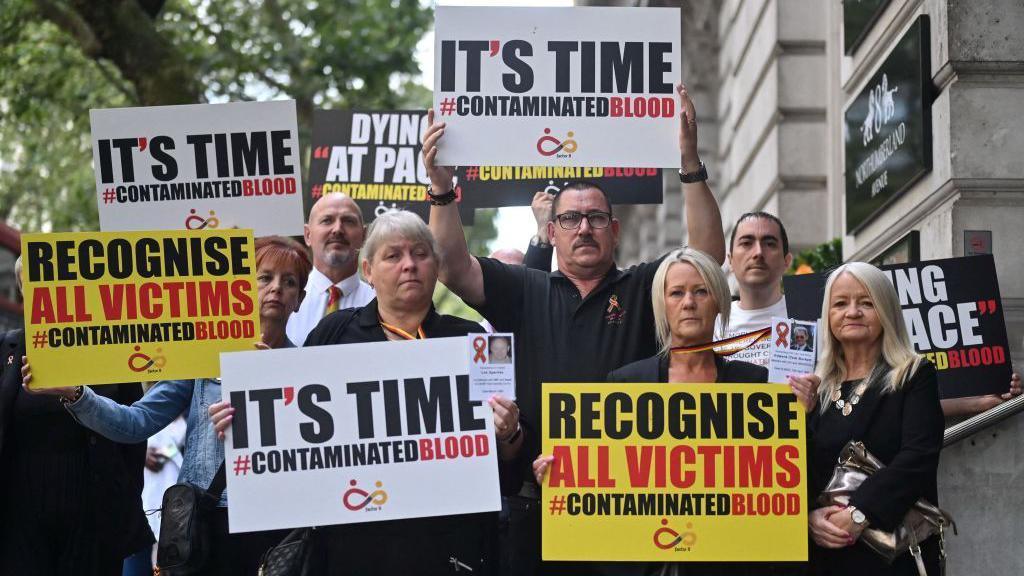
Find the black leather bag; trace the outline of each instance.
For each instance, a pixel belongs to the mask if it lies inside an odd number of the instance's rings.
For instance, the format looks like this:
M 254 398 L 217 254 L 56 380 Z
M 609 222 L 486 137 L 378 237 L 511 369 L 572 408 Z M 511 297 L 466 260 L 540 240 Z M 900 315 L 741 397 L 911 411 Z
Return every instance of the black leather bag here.
M 314 552 L 317 538 L 315 528 L 298 528 L 291 531 L 279 544 L 265 552 L 260 565 L 258 576 L 311 576 L 325 572 L 315 569 L 316 559 Z
M 208 565 L 210 556 L 212 539 L 210 517 L 215 510 L 226 484 L 225 466 L 222 462 L 208 490 L 186 482 L 177 483 L 166 490 L 163 497 L 161 523 L 157 553 L 157 563 L 161 576 L 196 576 L 212 573 Z

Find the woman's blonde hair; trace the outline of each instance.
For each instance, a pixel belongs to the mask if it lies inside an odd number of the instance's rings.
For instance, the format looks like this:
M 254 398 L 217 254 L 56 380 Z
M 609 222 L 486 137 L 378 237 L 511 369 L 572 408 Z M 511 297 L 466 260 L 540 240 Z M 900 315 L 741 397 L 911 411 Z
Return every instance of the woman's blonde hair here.
M 896 290 L 883 272 L 871 264 L 860 262 L 850 262 L 839 267 L 830 274 L 825 286 L 821 315 L 823 325 L 821 353 L 816 372 L 822 380 L 818 391 L 820 409 L 824 412 L 831 403 L 830 396 L 835 384 L 847 379 L 844 353 L 841 345 L 832 332 L 829 320 L 832 288 L 836 280 L 844 274 L 848 274 L 862 284 L 867 291 L 879 318 L 882 329 L 882 342 L 880 358 L 868 379 L 868 387 L 883 386 L 882 393 L 897 391 L 916 370 L 922 361 L 922 357 L 915 352 L 909 339 Z
M 731 306 L 731 293 L 728 286 L 728 282 L 719 264 L 705 252 L 685 246 L 668 254 L 660 264 L 653 278 L 652 291 L 652 304 L 655 321 L 656 335 L 661 354 L 667 354 L 671 347 L 671 329 L 666 314 L 665 294 L 667 274 L 672 266 L 679 263 L 686 263 L 691 265 L 697 270 L 708 289 L 718 309 L 718 313 L 721 318 L 721 335 L 726 334 Z

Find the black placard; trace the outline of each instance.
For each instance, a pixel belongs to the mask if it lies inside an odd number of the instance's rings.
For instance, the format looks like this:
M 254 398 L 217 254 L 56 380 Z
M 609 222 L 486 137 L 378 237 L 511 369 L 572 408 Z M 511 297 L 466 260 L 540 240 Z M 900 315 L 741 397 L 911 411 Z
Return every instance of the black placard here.
M 906 33 L 844 114 L 846 223 L 847 233 L 854 232 L 932 168 L 931 91 L 929 24 L 928 17 L 922 15 Z
M 880 15 L 889 0 L 843 0 L 843 14 L 844 46 L 846 54 L 851 54 L 864 39 L 868 32 Z
M 430 204 L 426 195 L 430 182 L 420 160 L 421 134 L 425 127 L 425 111 L 362 111 L 314 110 L 310 170 L 311 195 L 314 200 L 327 193 L 342 192 L 354 198 L 368 223 L 384 210 L 392 208 L 407 209 L 428 220 Z M 474 209 L 463 205 L 459 197 L 460 211 L 464 225 L 472 225 Z
M 991 394 L 1002 394 L 1008 391 L 1011 372 L 1008 342 L 993 255 L 984 255 L 884 266 L 879 267 L 889 275 L 899 295 L 908 332 L 916 350 L 930 359 L 938 368 L 940 392 L 942 399 Z M 818 319 L 821 313 L 827 273 L 783 277 L 789 317 L 810 321 Z
M 430 182 L 419 159 L 421 131 L 426 129 L 424 111 L 352 111 L 318 110 L 314 114 L 310 176 L 311 195 L 315 199 L 324 193 L 343 192 L 354 198 L 369 222 L 380 210 L 397 207 L 413 211 L 428 219 L 429 203 L 425 195 Z M 570 181 L 581 180 L 594 182 L 604 190 L 613 204 L 661 204 L 663 197 L 663 181 L 660 169 L 642 168 L 511 167 L 466 166 L 457 168 L 455 179 L 463 222 L 472 224 L 474 209 L 530 205 L 535 193 L 542 190 L 554 193 Z

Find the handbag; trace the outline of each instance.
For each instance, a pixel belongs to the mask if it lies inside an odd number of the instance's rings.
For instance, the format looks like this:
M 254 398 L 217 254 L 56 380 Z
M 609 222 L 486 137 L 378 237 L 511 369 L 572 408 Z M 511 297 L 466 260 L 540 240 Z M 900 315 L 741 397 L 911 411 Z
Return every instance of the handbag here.
M 867 527 L 858 539 L 890 563 L 908 550 L 914 558 L 920 576 L 927 576 L 919 544 L 935 534 L 939 535 L 940 567 L 944 574 L 946 556 L 944 546 L 945 530 L 951 526 L 956 534 L 956 525 L 951 515 L 922 498 L 917 500 L 894 531 L 885 531 L 877 528 Z M 851 440 L 845 445 L 829 482 L 818 498 L 819 504 L 848 506 L 850 497 L 868 477 L 885 466 L 867 450 L 862 442 Z
M 222 462 L 208 490 L 187 482 L 180 482 L 168 488 L 163 495 L 161 523 L 157 552 L 157 564 L 160 576 L 196 576 L 210 573 L 208 564 L 211 550 L 212 540 L 210 516 L 215 510 L 226 485 L 225 466 Z
M 316 541 L 315 528 L 298 528 L 293 530 L 278 544 L 265 552 L 261 561 L 258 576 L 310 576 L 323 573 L 314 569 L 313 549 Z

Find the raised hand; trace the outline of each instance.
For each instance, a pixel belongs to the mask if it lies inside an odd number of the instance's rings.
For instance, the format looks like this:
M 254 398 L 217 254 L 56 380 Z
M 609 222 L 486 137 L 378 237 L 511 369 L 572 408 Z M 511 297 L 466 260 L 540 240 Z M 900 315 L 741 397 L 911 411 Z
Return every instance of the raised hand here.
M 439 139 L 445 134 L 446 122 L 434 122 L 434 110 L 430 109 L 427 116 L 429 126 L 423 135 L 422 159 L 431 182 L 432 194 L 437 195 L 447 194 L 452 188 L 455 169 L 450 166 L 436 166 L 435 161 L 438 150 Z

